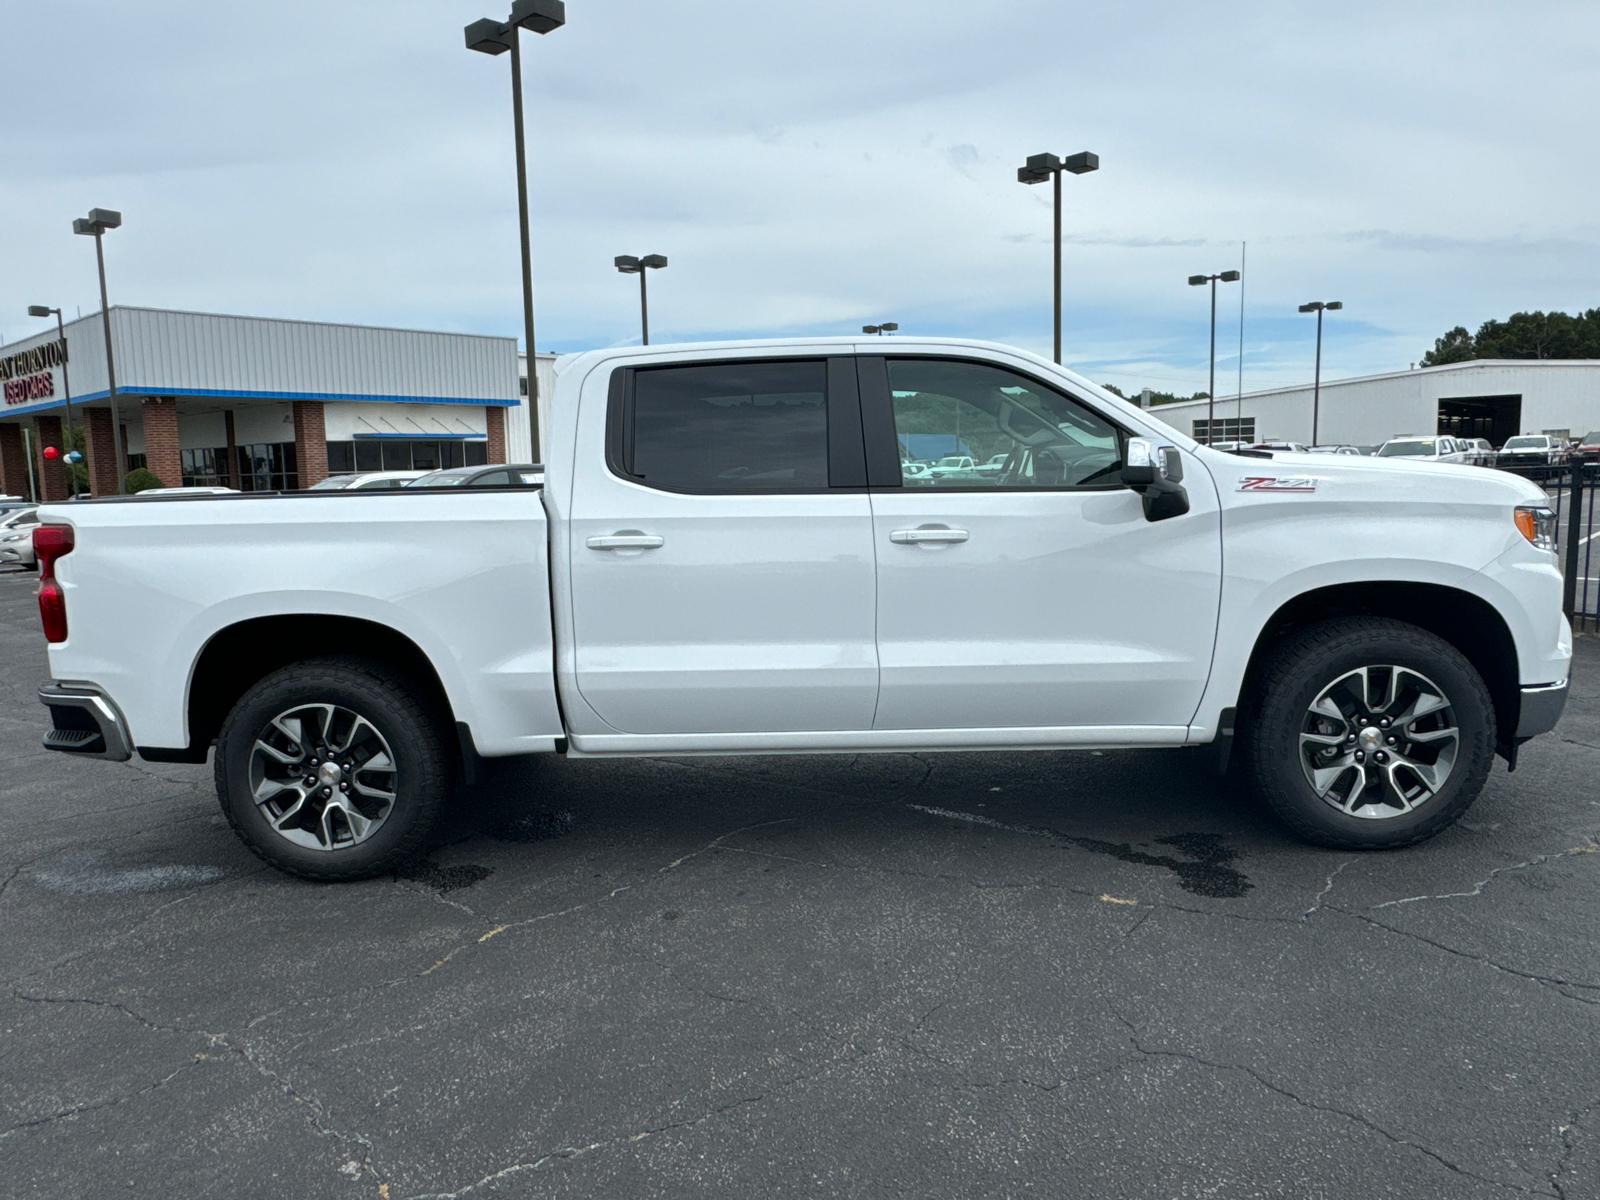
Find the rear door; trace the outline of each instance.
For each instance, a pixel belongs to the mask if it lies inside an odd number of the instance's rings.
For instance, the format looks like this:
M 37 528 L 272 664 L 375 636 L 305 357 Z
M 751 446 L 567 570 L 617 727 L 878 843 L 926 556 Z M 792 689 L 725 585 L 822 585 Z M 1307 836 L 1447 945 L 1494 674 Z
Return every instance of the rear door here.
M 1218 500 L 1205 467 L 1190 458 L 1186 482 L 1192 510 L 1184 516 L 1149 523 L 1139 496 L 1119 482 L 1126 432 L 1093 408 L 1021 371 L 991 362 L 930 357 L 859 359 L 878 569 L 878 642 L 881 682 L 875 725 L 881 729 L 1074 728 L 1149 727 L 1148 741 L 1181 741 L 1208 679 L 1220 598 L 1221 548 Z M 970 455 L 980 463 L 1005 454 L 999 471 L 907 476 L 900 467 L 914 450 Z
M 654 365 L 613 371 L 607 417 L 605 461 L 576 464 L 569 525 L 575 680 L 580 697 L 607 728 L 629 734 L 709 734 L 871 729 L 878 682 L 873 538 L 854 361 L 847 356 Z

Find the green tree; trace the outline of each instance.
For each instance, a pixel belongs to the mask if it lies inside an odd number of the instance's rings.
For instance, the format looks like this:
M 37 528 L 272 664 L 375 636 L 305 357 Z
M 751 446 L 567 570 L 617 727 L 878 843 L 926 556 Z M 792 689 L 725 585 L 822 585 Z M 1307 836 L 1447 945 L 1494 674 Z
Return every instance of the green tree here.
M 1574 316 L 1561 312 L 1517 312 L 1504 321 L 1493 319 L 1485 321 L 1473 335 L 1460 325 L 1435 341 L 1434 349 L 1423 355 L 1421 366 L 1428 367 L 1477 359 L 1528 359 L 1535 360 L 1600 358 L 1600 309 L 1593 308 Z

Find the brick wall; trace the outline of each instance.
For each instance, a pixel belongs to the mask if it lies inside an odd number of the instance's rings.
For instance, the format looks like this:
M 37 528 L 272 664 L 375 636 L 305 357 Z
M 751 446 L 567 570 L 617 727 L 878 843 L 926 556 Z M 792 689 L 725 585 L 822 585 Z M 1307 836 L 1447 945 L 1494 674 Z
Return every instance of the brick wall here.
M 486 406 L 487 454 L 487 463 L 493 464 L 506 463 L 505 410 L 501 406 Z
M 144 399 L 141 409 L 146 463 L 147 468 L 160 479 L 162 486 L 177 487 L 182 485 L 182 476 L 175 400 L 164 397 L 153 397 Z
M 91 496 L 115 495 L 117 490 L 116 454 L 111 413 L 109 409 L 88 408 L 83 410 L 86 446 L 86 458 Z
M 65 451 L 61 417 L 42 415 L 34 417 L 35 466 L 40 482 L 43 501 L 57 501 L 66 499 L 69 493 L 66 471 L 61 455 Z M 56 458 L 45 458 L 42 451 L 47 447 L 54 447 L 58 452 Z
M 300 489 L 306 489 L 328 477 L 328 469 L 323 402 L 315 401 L 294 401 L 293 414 L 298 482 Z
M 25 497 L 31 496 L 26 458 L 22 437 L 22 428 L 18 423 L 0 424 L 0 493 Z

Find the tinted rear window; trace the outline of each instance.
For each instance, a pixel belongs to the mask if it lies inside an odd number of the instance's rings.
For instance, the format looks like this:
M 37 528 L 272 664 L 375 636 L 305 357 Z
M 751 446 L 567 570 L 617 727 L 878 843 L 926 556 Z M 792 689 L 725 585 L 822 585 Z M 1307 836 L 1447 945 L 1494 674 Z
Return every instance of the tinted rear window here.
M 823 489 L 828 486 L 827 420 L 827 368 L 824 360 L 738 363 L 640 369 L 634 378 L 631 474 L 649 485 L 686 492 L 713 493 Z

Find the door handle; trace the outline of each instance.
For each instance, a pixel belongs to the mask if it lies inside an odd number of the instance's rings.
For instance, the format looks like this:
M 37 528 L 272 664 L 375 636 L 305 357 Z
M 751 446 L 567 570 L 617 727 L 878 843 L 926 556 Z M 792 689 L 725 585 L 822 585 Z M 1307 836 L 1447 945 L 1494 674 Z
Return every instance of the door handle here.
M 614 535 L 589 537 L 586 542 L 587 547 L 596 550 L 638 550 L 658 548 L 664 545 L 664 538 L 660 536 L 631 533 L 619 533 Z
M 924 528 L 896 530 L 891 532 L 890 541 L 895 544 L 962 543 L 969 540 L 968 530 L 947 528 Z

